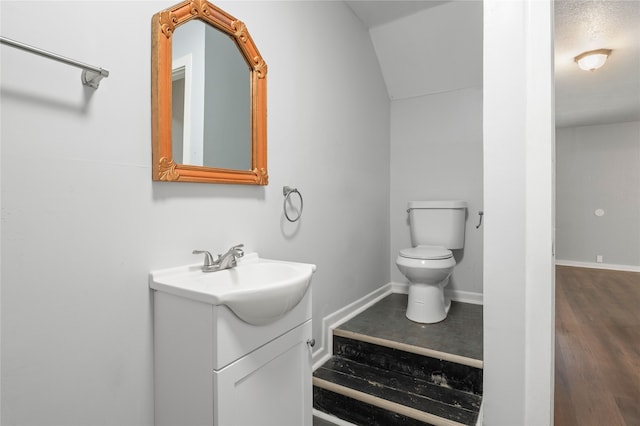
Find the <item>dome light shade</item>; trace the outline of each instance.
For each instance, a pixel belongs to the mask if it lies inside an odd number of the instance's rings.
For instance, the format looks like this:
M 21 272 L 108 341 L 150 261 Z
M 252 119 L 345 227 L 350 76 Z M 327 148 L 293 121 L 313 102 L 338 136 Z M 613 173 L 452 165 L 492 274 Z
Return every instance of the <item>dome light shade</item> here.
M 579 67 L 583 70 L 588 71 L 593 71 L 603 66 L 608 58 L 612 51 L 611 49 L 599 49 L 595 50 L 582 53 L 574 58 Z

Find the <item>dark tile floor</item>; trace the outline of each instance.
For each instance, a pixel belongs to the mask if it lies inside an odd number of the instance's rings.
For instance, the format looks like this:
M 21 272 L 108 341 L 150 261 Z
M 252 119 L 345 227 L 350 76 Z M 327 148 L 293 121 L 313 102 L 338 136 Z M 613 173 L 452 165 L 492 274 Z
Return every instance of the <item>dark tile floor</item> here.
M 357 333 L 456 355 L 478 360 L 483 360 L 483 306 L 458 302 L 453 302 L 447 317 L 443 322 L 432 324 L 421 324 L 413 322 L 406 318 L 407 295 L 395 293 L 386 297 L 365 311 L 339 326 L 338 329 Z

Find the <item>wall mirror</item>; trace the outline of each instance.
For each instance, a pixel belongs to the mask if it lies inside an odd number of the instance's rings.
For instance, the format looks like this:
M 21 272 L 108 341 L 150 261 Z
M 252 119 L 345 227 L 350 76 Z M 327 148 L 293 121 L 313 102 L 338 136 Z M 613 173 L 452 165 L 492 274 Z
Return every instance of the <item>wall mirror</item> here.
M 205 0 L 194 0 L 180 3 L 153 15 L 152 25 L 152 179 L 158 181 L 178 181 L 267 185 L 266 84 L 267 68 L 244 23 Z

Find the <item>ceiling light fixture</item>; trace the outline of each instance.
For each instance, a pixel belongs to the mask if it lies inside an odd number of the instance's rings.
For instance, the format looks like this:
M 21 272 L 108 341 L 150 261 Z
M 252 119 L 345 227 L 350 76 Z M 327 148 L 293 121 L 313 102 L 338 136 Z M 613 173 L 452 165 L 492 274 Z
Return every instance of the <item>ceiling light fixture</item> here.
M 574 58 L 579 67 L 583 70 L 588 71 L 593 71 L 603 66 L 608 58 L 612 51 L 611 49 L 598 49 L 582 53 Z

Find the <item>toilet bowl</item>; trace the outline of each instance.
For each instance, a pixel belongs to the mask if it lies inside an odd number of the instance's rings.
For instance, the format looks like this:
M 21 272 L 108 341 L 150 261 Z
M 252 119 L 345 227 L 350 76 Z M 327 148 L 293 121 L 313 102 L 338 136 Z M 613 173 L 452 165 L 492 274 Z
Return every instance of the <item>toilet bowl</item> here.
M 430 200 L 428 201 L 411 201 L 408 205 L 409 224 L 412 248 L 401 249 L 395 263 L 399 269 L 409 282 L 408 303 L 406 315 L 410 320 L 420 323 L 434 323 L 442 321 L 446 318 L 451 305 L 449 298 L 445 297 L 443 289 L 448 283 L 456 263 L 451 250 L 459 250 L 464 248 L 464 242 L 466 211 L 466 202 L 457 200 Z
M 424 245 L 400 250 L 399 254 L 396 260 L 396 265 L 409 282 L 409 289 L 406 316 L 412 321 L 420 323 L 436 323 L 445 319 L 450 308 L 451 302 L 444 294 L 444 288 L 448 283 L 456 262 L 451 251 L 445 247 Z

